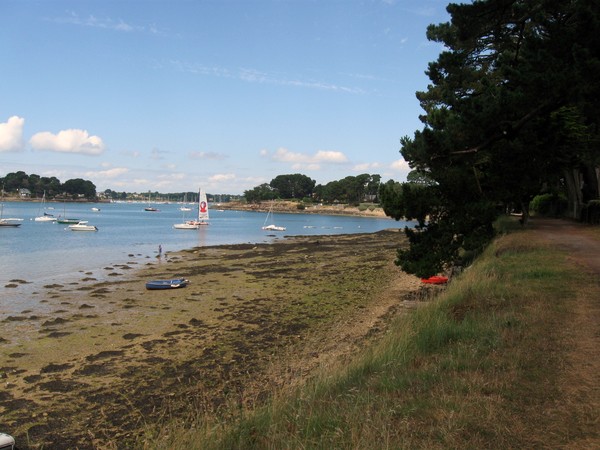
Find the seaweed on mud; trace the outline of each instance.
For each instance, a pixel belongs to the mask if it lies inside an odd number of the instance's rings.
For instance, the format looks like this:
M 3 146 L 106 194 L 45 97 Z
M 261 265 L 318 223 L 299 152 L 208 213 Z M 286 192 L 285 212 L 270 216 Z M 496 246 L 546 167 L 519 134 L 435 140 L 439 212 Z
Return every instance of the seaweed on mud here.
M 103 351 L 98 353 L 94 355 L 88 355 L 86 358 L 87 361 L 92 361 L 90 362 L 96 361 L 100 359 L 104 359 L 113 357 L 122 356 L 124 355 L 124 352 L 119 350 L 115 350 L 113 351 Z
M 105 362 L 101 364 L 89 364 L 85 365 L 74 371 L 74 375 L 90 376 L 91 375 L 104 375 L 112 372 L 112 365 Z
M 52 331 L 47 334 L 47 337 L 52 338 L 59 338 L 73 334 L 70 332 L 66 332 Z M 43 329 L 42 332 L 44 331 Z
M 193 318 L 191 320 L 190 318 L 189 324 L 195 327 L 202 327 L 206 326 L 206 323 L 199 319 Z
M 162 344 L 169 342 L 165 339 L 155 339 L 157 340 L 147 341 L 140 344 L 145 350 L 150 351 L 156 346 Z
M 63 318 L 57 317 L 57 318 L 50 320 L 48 320 L 42 323 L 42 326 L 51 326 L 55 325 L 62 324 L 69 322 L 69 320 Z
M 127 340 L 131 340 L 144 336 L 143 334 L 135 333 L 127 333 L 122 336 L 123 339 Z
M 52 392 L 59 392 L 64 393 L 73 391 L 88 386 L 87 384 L 70 380 L 55 379 L 47 382 L 39 383 L 38 386 L 40 389 Z
M 29 319 L 25 316 L 8 316 L 2 321 L 7 322 L 24 321 Z
M 25 382 L 30 383 L 36 383 L 42 379 L 43 378 L 39 375 L 28 375 L 30 376 L 26 376 L 23 378 Z
M 54 364 L 52 363 L 47 365 L 40 370 L 40 373 L 44 374 L 51 373 L 61 372 L 69 369 L 73 367 L 73 365 L 68 363 L 62 364 Z

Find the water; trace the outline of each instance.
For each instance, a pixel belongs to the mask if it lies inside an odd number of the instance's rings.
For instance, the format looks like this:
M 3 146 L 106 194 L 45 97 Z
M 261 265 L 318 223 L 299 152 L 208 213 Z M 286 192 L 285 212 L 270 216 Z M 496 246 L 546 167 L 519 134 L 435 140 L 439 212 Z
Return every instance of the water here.
M 213 206 L 210 211 L 210 225 L 196 230 L 174 230 L 173 224 L 182 222 L 184 217 L 177 204 L 155 205 L 160 212 L 146 212 L 143 204 L 123 203 L 99 204 L 67 204 L 65 212 L 61 203 L 47 203 L 46 207 L 54 207 L 49 213 L 86 220 L 98 227 L 99 232 L 72 232 L 66 225 L 49 222 L 37 222 L 32 219 L 41 214 L 40 203 L 22 202 L 6 202 L 4 206 L 3 217 L 17 217 L 25 219 L 19 228 L 0 227 L 0 321 L 5 314 L 21 310 L 26 307 L 35 309 L 38 298 L 32 299 L 29 293 L 47 284 L 75 282 L 88 273 L 99 280 L 107 276 L 106 266 L 136 261 L 140 266 L 155 259 L 161 244 L 163 253 L 211 245 L 270 242 L 292 235 L 318 235 L 374 232 L 389 228 L 402 228 L 407 224 L 388 219 L 308 214 L 275 214 L 275 224 L 287 227 L 286 232 L 266 232 L 261 229 L 267 213 L 240 211 L 219 211 Z M 7 287 L 12 280 L 25 280 L 29 284 L 21 284 L 16 288 Z M 185 219 L 192 219 L 197 211 L 186 212 Z M 100 207 L 100 212 L 91 211 L 93 206 Z

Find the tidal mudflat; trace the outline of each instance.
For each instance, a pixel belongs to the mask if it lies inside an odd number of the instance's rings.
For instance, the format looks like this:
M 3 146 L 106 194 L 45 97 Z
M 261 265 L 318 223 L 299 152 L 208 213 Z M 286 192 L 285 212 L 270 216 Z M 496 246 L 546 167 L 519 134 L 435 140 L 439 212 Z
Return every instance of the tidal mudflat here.
M 136 261 L 104 268 L 115 279 L 98 281 L 90 274 L 83 274 L 79 282 L 67 285 L 51 284 L 36 294 L 45 304 L 47 312 L 32 314 L 26 310 L 4 319 L 0 350 L 0 430 L 15 435 L 21 448 L 129 448 L 137 441 L 145 426 L 169 418 L 187 419 L 198 412 L 213 414 L 234 403 L 249 408 L 275 391 L 302 382 L 314 369 L 341 361 L 384 331 L 388 320 L 414 304 L 420 281 L 402 272 L 393 264 L 397 248 L 406 244 L 403 233 L 395 229 L 366 234 L 294 237 L 270 244 L 247 244 L 204 247 L 165 255 L 158 261 Z M 162 291 L 146 291 L 144 281 L 182 276 L 191 281 L 185 288 Z

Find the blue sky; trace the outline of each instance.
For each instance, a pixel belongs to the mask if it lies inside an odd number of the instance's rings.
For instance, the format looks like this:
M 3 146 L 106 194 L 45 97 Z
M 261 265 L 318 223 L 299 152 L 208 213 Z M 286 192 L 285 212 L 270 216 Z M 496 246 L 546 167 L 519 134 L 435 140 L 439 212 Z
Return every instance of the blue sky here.
M 445 0 L 87 0 L 72 1 L 34 0 L 1 0 L 0 5 L 0 177 L 18 170 L 61 179 L 82 178 L 93 181 L 98 190 L 179 192 L 196 190 L 199 186 L 211 193 L 239 194 L 283 174 L 303 173 L 320 184 L 363 173 L 380 174 L 384 180 L 404 180 L 409 169 L 399 153 L 399 139 L 423 127 L 417 116 L 422 113 L 414 92 L 428 88 L 427 63 L 436 60 L 443 47 L 426 39 L 426 25 L 448 21 Z

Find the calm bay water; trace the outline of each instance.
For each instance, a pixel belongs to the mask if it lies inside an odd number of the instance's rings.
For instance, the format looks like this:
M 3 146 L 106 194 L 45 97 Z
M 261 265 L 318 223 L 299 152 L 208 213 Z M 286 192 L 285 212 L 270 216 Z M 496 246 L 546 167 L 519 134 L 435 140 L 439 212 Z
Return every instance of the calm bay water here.
M 46 204 L 54 209 L 46 212 L 85 220 L 98 227 L 99 232 L 72 232 L 65 225 L 49 222 L 37 222 L 32 219 L 42 214 L 40 203 L 22 202 L 5 202 L 2 216 L 24 218 L 21 226 L 17 228 L 0 227 L 0 320 L 5 313 L 32 306 L 27 294 L 45 284 L 74 282 L 82 278 L 82 273 L 93 273 L 94 278 L 101 279 L 106 276 L 106 266 L 134 261 L 140 264 L 155 260 L 159 244 L 167 252 L 212 245 L 243 243 L 264 243 L 294 235 L 319 235 L 373 232 L 389 228 L 402 228 L 407 224 L 387 219 L 307 214 L 275 214 L 275 224 L 287 227 L 286 232 L 266 232 L 261 229 L 267 213 L 240 211 L 220 211 L 213 205 L 210 211 L 210 225 L 197 230 L 173 230 L 173 224 L 182 222 L 184 217 L 177 204 L 157 204 L 158 212 L 144 212 L 144 204 L 122 203 L 100 204 L 67 204 L 65 212 L 61 203 Z M 29 283 L 16 288 L 5 287 L 12 280 L 24 280 Z M 186 212 L 185 219 L 192 219 L 197 211 Z M 99 212 L 91 211 L 94 206 L 100 208 Z

